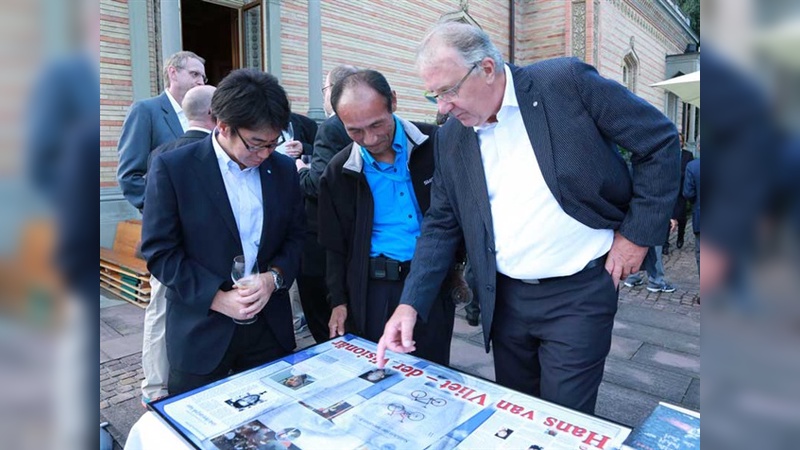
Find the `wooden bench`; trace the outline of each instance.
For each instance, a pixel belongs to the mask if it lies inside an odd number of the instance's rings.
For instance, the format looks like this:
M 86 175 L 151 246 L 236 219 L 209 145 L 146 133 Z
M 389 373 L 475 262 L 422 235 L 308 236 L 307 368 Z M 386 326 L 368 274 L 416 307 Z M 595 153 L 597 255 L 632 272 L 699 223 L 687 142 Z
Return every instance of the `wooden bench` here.
M 129 220 L 118 223 L 116 233 L 112 249 L 100 247 L 100 285 L 121 298 L 144 308 L 149 301 L 151 289 L 150 284 L 150 275 L 146 266 L 146 261 L 136 256 L 138 246 L 141 239 L 141 229 L 142 225 L 140 220 Z

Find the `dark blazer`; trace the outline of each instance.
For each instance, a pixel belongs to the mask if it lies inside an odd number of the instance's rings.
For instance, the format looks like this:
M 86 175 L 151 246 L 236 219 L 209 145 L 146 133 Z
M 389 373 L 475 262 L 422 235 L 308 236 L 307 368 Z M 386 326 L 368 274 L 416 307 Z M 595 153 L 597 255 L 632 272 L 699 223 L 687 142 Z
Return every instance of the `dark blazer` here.
M 151 273 L 167 287 L 167 348 L 170 364 L 180 370 L 197 374 L 207 374 L 219 364 L 232 338 L 235 326 L 231 318 L 210 310 L 210 306 L 217 290 L 231 290 L 230 270 L 233 258 L 243 253 L 238 230 L 210 138 L 162 154 L 154 159 L 147 185 L 147 201 L 143 217 L 142 250 Z M 305 227 L 305 222 L 295 165 L 293 159 L 274 152 L 259 168 L 264 204 L 263 230 L 257 260 L 261 273 L 273 265 L 283 268 L 285 285 L 290 286 L 298 274 Z M 269 326 L 280 344 L 287 352 L 295 348 L 291 309 L 286 289 L 274 294 L 261 314 L 261 319 L 252 326 Z
M 368 276 L 374 209 L 374 203 L 372 193 L 363 170 L 363 162 L 359 145 L 352 143 L 334 156 L 320 180 L 319 205 L 319 221 L 325 225 L 319 229 L 319 241 L 327 250 L 327 268 L 326 279 L 331 307 L 347 304 L 356 329 L 356 335 L 364 332 L 367 318 L 366 311 Z M 410 145 L 408 165 L 415 194 L 420 209 L 423 215 L 430 205 L 431 181 L 434 171 L 434 146 L 432 137 L 436 132 L 436 125 L 406 122 L 402 120 Z
M 700 172 L 700 157 L 691 161 L 688 165 L 687 164 L 683 189 L 683 196 L 693 204 L 692 213 L 692 217 L 693 233 L 700 233 L 700 199 L 701 195 Z
M 159 145 L 175 140 L 183 134 L 182 126 L 165 92 L 159 96 L 135 102 L 131 107 L 123 124 L 122 131 L 118 142 L 119 162 L 117 173 L 118 182 L 125 198 L 135 207 L 141 210 L 144 202 L 145 186 L 144 178 L 147 168 L 148 154 Z
M 523 68 L 511 66 L 516 94 L 527 133 L 537 160 L 547 186 L 567 214 L 591 228 L 617 230 L 639 246 L 654 246 L 664 242 L 663 227 L 670 217 L 679 182 L 679 142 L 676 128 L 663 114 L 616 82 L 600 77 L 594 68 L 574 58 L 560 58 L 545 61 Z M 492 217 L 477 135 L 471 127 L 464 127 L 458 120 L 448 120 L 436 135 L 436 163 L 430 208 L 424 220 L 411 271 L 406 281 L 401 303 L 413 305 L 423 321 L 442 281 L 453 262 L 453 256 L 463 234 L 476 283 L 475 293 L 480 302 L 485 343 L 488 352 L 494 308 L 497 271 Z M 617 144 L 632 152 L 633 180 L 618 151 Z
M 173 150 L 192 143 L 210 136 L 210 132 L 206 132 L 194 129 L 186 131 L 186 132 L 176 140 L 162 144 L 150 152 L 147 164 L 148 172 L 154 158 L 160 154 L 170 150 Z
M 317 123 L 313 120 L 303 115 L 295 113 L 291 113 L 290 118 L 294 134 L 294 139 L 302 143 L 304 155 L 311 155 L 313 152 L 313 144 L 317 130 Z
M 338 116 L 331 116 L 319 126 L 314 142 L 312 158 L 308 168 L 299 170 L 300 186 L 305 202 L 305 209 L 308 221 L 308 237 L 303 259 L 303 273 L 312 276 L 323 276 L 325 272 L 325 250 L 318 243 L 318 196 L 319 180 L 328 164 L 335 155 L 352 142 Z

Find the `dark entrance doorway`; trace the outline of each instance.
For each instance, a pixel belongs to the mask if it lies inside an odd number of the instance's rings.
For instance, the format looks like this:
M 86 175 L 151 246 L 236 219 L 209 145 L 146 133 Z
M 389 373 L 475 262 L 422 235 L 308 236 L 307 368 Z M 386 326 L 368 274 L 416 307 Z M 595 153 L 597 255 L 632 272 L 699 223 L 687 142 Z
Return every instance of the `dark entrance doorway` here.
M 205 68 L 208 79 L 208 84 L 216 85 L 232 70 L 240 67 L 239 56 L 239 42 L 238 9 L 231 8 L 199 0 L 181 0 L 182 40 L 184 50 L 193 51 L 206 60 Z

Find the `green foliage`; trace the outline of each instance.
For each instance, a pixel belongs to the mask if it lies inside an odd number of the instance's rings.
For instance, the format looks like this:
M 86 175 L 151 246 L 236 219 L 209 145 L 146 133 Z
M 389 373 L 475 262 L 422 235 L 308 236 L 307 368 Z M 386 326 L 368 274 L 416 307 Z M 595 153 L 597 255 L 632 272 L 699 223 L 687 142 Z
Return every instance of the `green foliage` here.
M 690 19 L 691 23 L 691 27 L 698 37 L 700 36 L 700 0 L 677 0 L 677 4 L 681 9 Z

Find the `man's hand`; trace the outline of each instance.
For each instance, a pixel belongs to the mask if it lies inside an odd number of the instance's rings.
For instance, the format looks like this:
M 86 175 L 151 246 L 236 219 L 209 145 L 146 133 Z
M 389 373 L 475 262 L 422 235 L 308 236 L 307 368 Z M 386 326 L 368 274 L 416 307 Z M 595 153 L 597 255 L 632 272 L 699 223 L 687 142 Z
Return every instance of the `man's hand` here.
M 630 275 L 639 271 L 642 262 L 647 252 L 647 247 L 641 247 L 630 241 L 617 231 L 615 233 L 613 243 L 606 260 L 605 268 L 611 276 L 614 283 L 615 288 L 619 287 L 620 280 L 624 279 Z
M 291 157 L 296 159 L 300 158 L 303 152 L 302 142 L 295 140 L 291 140 L 286 142 L 284 146 L 284 150 L 285 154 Z
M 329 338 L 335 338 L 337 335 L 342 337 L 345 333 L 345 321 L 347 317 L 347 305 L 340 305 L 333 308 L 331 312 L 331 317 L 328 324 L 329 328 Z
M 400 304 L 396 309 L 394 313 L 386 323 L 383 336 L 380 338 L 377 349 L 377 362 L 378 368 L 384 368 L 387 361 L 385 357 L 385 353 L 387 349 L 400 353 L 408 353 L 416 350 L 415 343 L 413 339 L 413 331 L 417 317 L 417 313 L 415 309 L 409 305 Z
M 224 291 L 218 290 L 212 302 L 210 309 L 237 320 L 243 321 L 253 317 L 241 313 L 242 305 L 238 292 L 236 290 Z
M 302 158 L 299 158 L 295 160 L 296 168 L 298 172 L 302 169 L 307 168 L 309 168 L 309 165 L 304 162 L 303 162 Z
M 678 222 L 677 219 L 670 219 L 670 233 L 674 233 L 678 226 Z
M 274 279 L 271 273 L 267 272 L 258 274 L 247 278 L 248 282 L 239 281 L 235 288 L 239 295 L 238 302 L 241 304 L 239 313 L 243 315 L 248 319 L 259 313 L 266 305 L 275 289 Z

